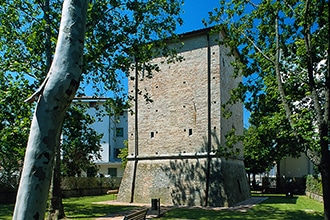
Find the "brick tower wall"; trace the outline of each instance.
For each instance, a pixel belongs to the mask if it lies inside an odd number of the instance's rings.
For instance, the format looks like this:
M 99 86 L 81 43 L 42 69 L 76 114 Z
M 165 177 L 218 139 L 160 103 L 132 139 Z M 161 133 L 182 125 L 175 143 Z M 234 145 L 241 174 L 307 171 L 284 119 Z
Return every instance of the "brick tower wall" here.
M 138 77 L 138 88 L 142 93 L 138 98 L 138 126 L 136 139 L 135 115 L 130 115 L 128 124 L 129 147 L 129 158 L 118 196 L 118 200 L 148 203 L 153 198 L 160 198 L 162 203 L 178 205 L 204 205 L 208 194 L 208 205 L 217 206 L 229 206 L 249 198 L 249 188 L 247 184 L 242 157 L 229 158 L 225 159 L 214 156 L 213 152 L 220 145 L 225 145 L 225 135 L 234 128 L 237 134 L 243 134 L 243 121 L 242 104 L 237 104 L 231 107 L 232 115 L 228 120 L 223 117 L 221 105 L 225 103 L 230 97 L 230 90 L 235 87 L 240 80 L 232 77 L 233 69 L 231 62 L 235 62 L 234 57 L 227 56 L 229 51 L 215 42 L 219 37 L 218 33 L 208 36 L 207 32 L 202 31 L 185 36 L 183 46 L 179 51 L 179 55 L 184 57 L 183 61 L 169 64 L 165 62 L 161 64 L 164 58 L 157 58 L 152 61 L 160 65 L 161 72 L 154 72 L 152 78 L 145 77 L 141 71 Z M 129 82 L 130 95 L 135 97 L 135 79 Z M 147 94 L 154 101 L 147 103 L 143 98 L 143 94 Z M 208 139 L 211 140 L 211 150 L 208 155 Z M 210 80 L 210 99 L 208 91 L 208 84 Z M 242 149 L 241 144 L 235 147 Z M 210 173 L 208 177 L 208 166 Z

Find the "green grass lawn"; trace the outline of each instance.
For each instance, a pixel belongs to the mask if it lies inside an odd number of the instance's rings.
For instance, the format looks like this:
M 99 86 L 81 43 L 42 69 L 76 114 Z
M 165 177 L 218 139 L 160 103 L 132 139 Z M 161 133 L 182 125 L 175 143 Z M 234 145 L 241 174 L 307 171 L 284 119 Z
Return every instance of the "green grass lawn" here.
M 276 219 L 280 220 L 286 219 L 295 220 L 302 220 L 306 219 L 311 220 L 319 220 L 323 219 L 323 204 L 319 202 L 312 200 L 305 196 L 295 196 L 292 198 L 288 198 L 283 195 L 262 195 L 269 197 L 268 199 L 250 209 L 246 212 L 233 211 L 227 210 L 216 211 L 214 210 L 192 209 L 180 208 L 171 210 L 162 217 L 161 220 L 197 219 L 200 220 L 240 219 Z
M 94 218 L 105 216 L 112 213 L 117 213 L 135 208 L 131 206 L 122 206 L 102 204 L 94 204 L 94 202 L 99 202 L 104 201 L 115 200 L 117 196 L 113 195 L 103 195 L 101 196 L 97 196 L 75 197 L 63 199 L 63 203 L 66 215 L 68 219 L 85 219 L 83 220 L 96 219 Z M 0 204 L 0 220 L 11 220 L 14 208 L 14 204 L 6 205 Z
M 308 198 L 305 196 L 295 196 L 292 198 L 288 198 L 283 195 L 261 195 L 269 197 L 268 199 L 250 209 L 246 212 L 223 210 L 206 210 L 198 208 L 175 208 L 166 213 L 160 220 L 170 220 L 191 219 L 206 220 L 229 219 L 279 219 L 302 220 L 306 219 L 311 220 L 319 220 L 323 219 L 323 204 Z M 81 197 L 64 199 L 65 212 L 69 220 L 70 219 L 82 219 L 86 220 L 93 219 L 113 213 L 116 213 L 135 208 L 130 206 L 123 206 L 100 204 L 93 204 L 96 202 L 112 200 L 116 199 L 114 195 L 105 195 L 103 196 L 99 196 Z M 0 219 L 3 220 L 11 219 L 14 205 L 0 205 Z

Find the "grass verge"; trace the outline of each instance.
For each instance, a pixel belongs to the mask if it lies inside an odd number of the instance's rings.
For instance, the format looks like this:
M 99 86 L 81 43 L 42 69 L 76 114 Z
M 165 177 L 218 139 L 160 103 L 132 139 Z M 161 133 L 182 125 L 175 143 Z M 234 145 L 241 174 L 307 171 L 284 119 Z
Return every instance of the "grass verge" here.
M 294 196 L 293 198 L 289 198 L 284 195 L 259 195 L 262 196 L 267 196 L 268 199 L 250 209 L 245 212 L 225 210 L 208 210 L 200 208 L 175 208 L 166 213 L 160 220 L 171 220 L 190 219 L 205 220 L 240 219 L 263 219 L 284 220 L 282 219 L 299 220 L 305 219 L 314 220 L 319 220 L 323 219 L 323 204 L 313 200 L 305 196 Z M 127 206 L 122 206 L 102 204 L 95 204 L 94 202 L 113 200 L 117 198 L 113 195 L 105 195 L 103 196 L 96 196 L 82 197 L 63 199 L 66 214 L 68 219 L 82 219 L 87 220 L 108 215 L 112 213 L 117 213 L 132 209 L 135 207 Z M 15 205 L 0 205 L 0 219 L 3 220 L 12 219 L 12 213 Z

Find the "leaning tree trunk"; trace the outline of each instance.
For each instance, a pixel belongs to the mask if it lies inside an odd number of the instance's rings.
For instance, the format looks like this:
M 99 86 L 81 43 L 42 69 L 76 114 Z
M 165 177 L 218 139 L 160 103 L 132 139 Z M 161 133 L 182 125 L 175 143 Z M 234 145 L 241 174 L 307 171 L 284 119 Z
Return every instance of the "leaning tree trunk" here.
M 82 70 L 82 58 L 88 0 L 82 0 L 78 1 L 72 0 L 65 0 L 63 5 L 62 16 L 57 45 L 53 62 L 45 80 L 40 88 L 31 98 L 33 99 L 37 96 L 39 96 L 31 126 L 30 134 L 23 167 L 14 213 L 13 219 L 17 220 L 30 219 L 44 219 L 45 212 L 52 174 L 53 164 L 56 147 L 60 139 L 61 129 L 65 113 L 73 98 L 79 85 L 79 82 Z

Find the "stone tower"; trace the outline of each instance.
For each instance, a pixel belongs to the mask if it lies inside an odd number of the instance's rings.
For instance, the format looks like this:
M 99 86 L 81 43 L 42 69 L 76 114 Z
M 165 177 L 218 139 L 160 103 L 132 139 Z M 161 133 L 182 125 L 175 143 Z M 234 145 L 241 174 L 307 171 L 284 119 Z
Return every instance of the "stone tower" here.
M 220 146 L 225 146 L 227 133 L 235 128 L 237 134 L 243 134 L 243 115 L 242 104 L 237 104 L 231 107 L 232 115 L 229 119 L 224 117 L 221 106 L 230 98 L 230 90 L 238 84 L 241 80 L 233 77 L 233 68 L 231 64 L 236 59 L 232 56 L 228 56 L 229 49 L 216 43 L 223 34 L 210 34 L 210 29 L 203 29 L 182 35 L 183 47 L 179 49 L 179 55 L 184 57 L 184 61 L 169 64 L 160 62 L 165 58 L 155 58 L 152 62 L 159 63 L 161 71 L 154 73 L 152 79 L 144 77 L 142 73 L 129 82 L 130 95 L 136 98 L 136 89 L 150 96 L 153 102 L 147 103 L 140 94 L 131 108 L 136 112 L 128 118 L 128 134 L 129 152 L 127 166 L 123 177 L 118 196 L 118 201 L 145 203 L 150 203 L 151 199 L 160 198 L 161 204 L 197 206 L 231 206 L 250 197 L 249 187 L 247 182 L 242 155 L 229 158 L 217 157 L 214 152 Z M 243 148 L 239 144 L 237 148 Z

